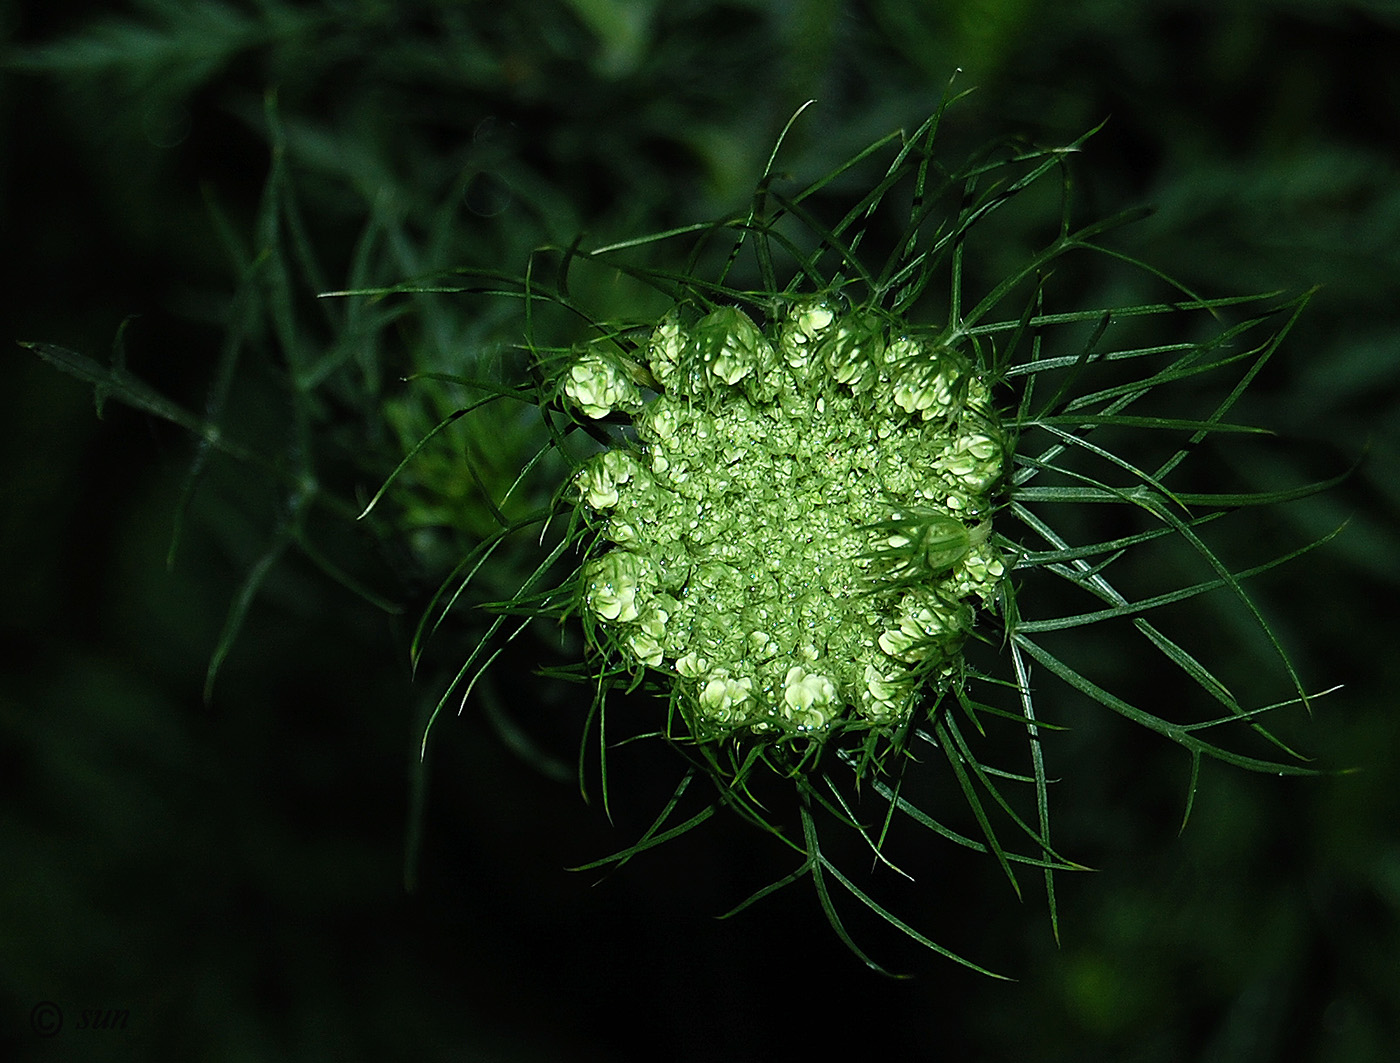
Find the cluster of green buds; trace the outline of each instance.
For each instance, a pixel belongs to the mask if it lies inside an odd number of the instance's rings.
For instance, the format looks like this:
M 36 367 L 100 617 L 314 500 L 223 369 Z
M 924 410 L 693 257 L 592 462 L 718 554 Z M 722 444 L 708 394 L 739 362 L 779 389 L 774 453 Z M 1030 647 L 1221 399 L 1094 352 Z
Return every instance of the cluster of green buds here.
M 672 313 L 633 351 L 608 338 L 577 348 L 560 377 L 561 398 L 585 418 L 631 421 L 614 446 L 588 459 L 575 480 L 578 501 L 600 535 L 581 571 L 580 602 L 632 669 L 647 667 L 672 676 L 696 737 L 716 737 L 740 731 L 772 737 L 827 734 L 835 725 L 897 725 L 908 719 L 926 689 L 953 681 L 978 608 L 990 607 L 1007 567 L 989 538 L 995 497 L 1004 482 L 1009 446 L 986 383 L 966 357 L 935 339 L 888 334 L 885 319 L 861 310 L 842 312 L 824 300 L 788 301 L 766 334 L 742 310 L 721 307 L 689 326 Z

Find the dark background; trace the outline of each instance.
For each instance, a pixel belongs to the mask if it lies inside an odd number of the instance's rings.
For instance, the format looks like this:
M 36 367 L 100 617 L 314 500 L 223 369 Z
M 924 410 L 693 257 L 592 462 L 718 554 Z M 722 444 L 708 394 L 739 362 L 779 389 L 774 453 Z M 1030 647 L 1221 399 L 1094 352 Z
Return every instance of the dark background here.
M 540 774 L 471 709 L 436 732 L 415 888 L 404 889 L 417 741 L 439 674 L 410 678 L 406 647 L 428 580 L 388 546 L 339 527 L 324 533 L 367 583 L 405 605 L 399 617 L 372 608 L 289 550 L 272 565 L 207 703 L 204 672 L 246 574 L 273 542 L 286 498 L 265 476 L 216 458 L 182 510 L 194 446 L 180 429 L 111 401 L 97 419 L 90 390 L 16 345 L 0 357 L 0 1055 L 29 1059 L 782 1059 L 835 1050 L 922 1059 L 1379 1060 L 1400 1040 L 1400 808 L 1396 735 L 1400 332 L 1400 12 L 1393 3 L 977 0 L 954 3 L 355 2 L 124 5 L 0 4 L 0 250 L 0 340 L 47 340 L 105 361 L 122 320 L 131 369 L 194 410 L 209 401 L 241 273 L 214 218 L 252 248 L 270 163 L 264 93 L 275 86 L 308 236 L 334 288 L 348 283 L 358 235 L 372 216 L 403 243 L 376 263 L 380 282 L 456 262 L 519 269 L 531 247 L 586 231 L 603 242 L 740 208 L 788 116 L 809 97 L 819 102 L 790 140 L 792 169 L 813 177 L 889 129 L 922 120 L 954 72 L 974 92 L 949 121 L 953 153 L 1006 132 L 1062 142 L 1109 118 L 1080 161 L 1086 214 L 1151 202 L 1159 211 L 1125 238 L 1132 251 L 1208 294 L 1323 286 L 1241 415 L 1296 441 L 1258 454 L 1257 481 L 1328 475 L 1365 454 L 1351 480 L 1322 498 L 1243 518 L 1237 544 L 1305 541 L 1350 520 L 1343 536 L 1255 587 L 1311 688 L 1346 683 L 1287 733 L 1323 766 L 1360 772 L 1279 780 L 1207 764 L 1191 825 L 1176 837 L 1188 764 L 1175 747 L 1112 721 L 1076 730 L 1059 747 L 1058 840 L 1099 874 L 1061 877 L 1059 948 L 1033 885 L 1019 905 L 992 862 L 933 846 L 898 911 L 939 940 L 1018 980 L 997 983 L 916 951 L 852 913 L 851 927 L 910 982 L 873 975 L 841 946 L 801 886 L 725 922 L 712 918 L 791 865 L 788 857 L 724 816 L 608 878 L 563 870 L 631 842 L 667 791 L 640 747 L 620 758 L 610 822 L 565 773 Z M 501 660 L 488 694 L 532 721 L 555 756 L 569 765 L 585 705 L 575 689 L 530 677 L 536 651 L 527 643 Z M 399 453 L 364 417 L 379 392 L 367 385 L 326 398 L 323 470 L 332 481 L 358 447 Z M 224 422 L 258 441 L 279 438 L 277 373 L 251 356 L 240 365 Z M 330 343 L 337 319 L 317 323 L 310 282 L 295 290 L 303 344 Z M 64 1031 L 48 1040 L 31 1031 L 31 1008 L 47 1000 L 63 1009 Z M 440 323 L 444 350 L 490 327 L 449 312 Z M 126 1009 L 125 1031 L 79 1030 L 84 1010 Z M 164 559 L 180 512 L 185 529 L 172 567 Z

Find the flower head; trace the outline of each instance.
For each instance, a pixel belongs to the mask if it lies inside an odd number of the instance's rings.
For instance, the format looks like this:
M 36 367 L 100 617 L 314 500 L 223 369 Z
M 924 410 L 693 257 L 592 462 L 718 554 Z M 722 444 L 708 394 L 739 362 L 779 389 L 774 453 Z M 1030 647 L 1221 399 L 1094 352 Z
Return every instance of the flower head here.
M 872 317 L 857 313 L 843 317 L 821 300 L 794 300 L 767 335 L 737 308 L 717 309 L 689 328 L 668 315 L 643 347 L 659 391 L 636 404 L 633 421 L 640 452 L 609 450 L 591 460 L 578 475 L 579 500 L 601 519 L 605 551 L 585 570 L 584 601 L 634 665 L 669 671 L 679 679 L 700 733 L 823 734 L 840 719 L 886 725 L 912 710 L 913 673 L 950 677 L 978 607 L 988 606 L 1005 571 L 983 531 L 1007 452 L 986 388 L 965 386 L 977 378 L 971 364 L 944 346 L 907 340 L 887 346 Z M 585 413 L 607 388 L 598 385 L 576 400 Z M 911 607 L 910 582 L 921 586 Z

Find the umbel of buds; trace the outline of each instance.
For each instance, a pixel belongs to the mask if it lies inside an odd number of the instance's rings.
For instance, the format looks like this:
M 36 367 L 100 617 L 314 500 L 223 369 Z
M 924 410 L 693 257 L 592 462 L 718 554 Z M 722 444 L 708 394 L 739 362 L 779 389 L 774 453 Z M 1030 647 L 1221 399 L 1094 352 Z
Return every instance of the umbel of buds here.
M 908 719 L 926 692 L 955 681 L 978 608 L 991 608 L 1007 567 L 989 537 L 995 499 L 1004 482 L 1010 447 L 986 383 L 963 354 L 933 339 L 889 332 L 885 320 L 868 311 L 840 311 L 824 300 L 787 302 L 765 333 L 740 309 L 721 307 L 689 325 L 672 313 L 633 351 L 608 338 L 577 347 L 559 377 L 560 397 L 584 419 L 631 420 L 614 445 L 585 461 L 574 482 L 579 505 L 600 534 L 580 570 L 579 606 L 590 614 L 596 641 L 634 671 L 645 668 L 672 677 L 693 734 L 702 740 L 740 732 L 773 738 L 826 735 L 835 727 L 899 725 Z

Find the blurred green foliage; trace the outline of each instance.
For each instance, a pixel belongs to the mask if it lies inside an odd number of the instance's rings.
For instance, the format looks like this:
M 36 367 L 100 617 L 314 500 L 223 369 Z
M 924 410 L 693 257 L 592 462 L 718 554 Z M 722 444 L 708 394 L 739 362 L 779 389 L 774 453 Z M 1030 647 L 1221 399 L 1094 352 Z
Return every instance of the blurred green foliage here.
M 782 1058 L 814 1047 L 997 1060 L 1372 1060 L 1400 1040 L 1400 849 L 1394 595 L 1400 582 L 1400 159 L 1400 12 L 1386 0 L 1150 0 L 791 3 L 613 0 L 504 4 L 454 0 L 19 5 L 0 3 L 0 244 L 9 252 L 1 318 L 12 340 L 54 342 L 103 363 L 123 320 L 126 368 L 275 464 L 272 476 L 113 401 L 94 419 L 90 391 L 16 346 L 0 360 L 0 861 L 0 1043 L 7 1058 Z M 613 850 L 643 830 L 671 785 L 640 753 L 619 755 L 612 826 L 578 800 L 569 775 L 582 714 L 576 691 L 531 677 L 558 647 L 514 643 L 481 701 L 436 737 L 429 776 L 413 781 L 418 736 L 438 675 L 406 673 L 414 615 L 481 515 L 467 463 L 495 482 L 518 465 L 510 419 L 461 424 L 421 467 L 399 510 L 378 528 L 347 521 L 413 440 L 458 402 L 398 378 L 509 362 L 519 320 L 499 304 L 425 295 L 400 308 L 314 296 L 464 266 L 517 270 L 540 243 L 609 242 L 742 209 L 784 122 L 809 97 L 820 101 L 790 137 L 782 165 L 810 178 L 892 128 L 922 120 L 956 68 L 976 93 L 951 113 L 944 144 L 954 157 L 1005 132 L 1064 142 L 1108 117 L 1077 168 L 1085 217 L 1151 201 L 1159 213 L 1122 235 L 1123 246 L 1208 294 L 1324 286 L 1239 415 L 1303 442 L 1234 449 L 1221 481 L 1271 487 L 1367 458 L 1342 489 L 1261 517 L 1215 545 L 1227 560 L 1350 526 L 1337 541 L 1252 588 L 1311 684 L 1347 683 L 1285 737 L 1352 775 L 1281 781 L 1207 768 L 1190 827 L 1176 838 L 1187 764 L 1163 743 L 1067 704 L 1050 752 L 1062 851 L 1104 870 L 1061 883 L 1061 949 L 1037 913 L 1010 908 L 993 866 L 934 849 L 898 904 L 949 918 L 948 946 L 1022 977 L 1002 986 L 932 962 L 908 985 L 877 980 L 848 958 L 805 898 L 715 923 L 711 917 L 786 868 L 759 840 L 720 824 L 591 888 L 562 869 Z M 1227 610 L 1190 617 L 1247 675 L 1260 654 Z M 510 719 L 560 771 L 544 776 L 507 751 L 489 717 Z M 204 669 L 246 590 L 250 607 L 207 704 Z M 49 999 L 69 1015 L 57 1042 L 35 1038 L 28 1013 Z M 82 1008 L 129 1008 L 126 1032 L 75 1030 Z M 1063 277 L 1066 292 L 1113 300 L 1121 275 Z M 1108 646 L 1086 646 L 1143 691 L 1155 682 Z M 423 830 L 414 892 L 401 884 L 404 846 Z M 1009 258 L 1036 222 L 1005 232 Z

